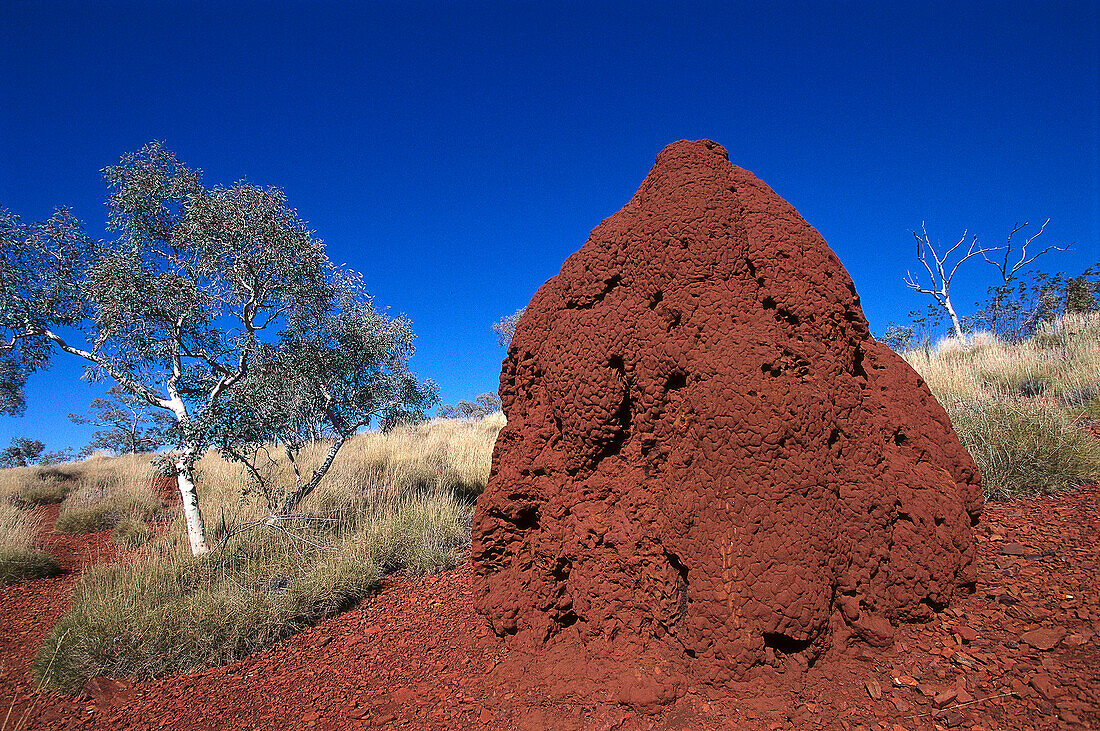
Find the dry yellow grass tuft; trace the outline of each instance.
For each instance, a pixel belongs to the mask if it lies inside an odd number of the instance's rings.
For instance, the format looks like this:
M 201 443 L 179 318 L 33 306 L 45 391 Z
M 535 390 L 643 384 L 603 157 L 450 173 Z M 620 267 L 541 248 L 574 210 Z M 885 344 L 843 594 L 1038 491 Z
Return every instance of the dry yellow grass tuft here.
M 987 499 L 1009 499 L 1027 494 L 1045 493 L 1100 479 L 1100 443 L 1086 429 L 1100 421 L 1100 313 L 1066 316 L 1021 344 L 1002 343 L 986 336 L 965 343 L 947 341 L 934 348 L 920 348 L 904 353 L 904 357 L 922 376 L 949 415 L 960 439 L 982 470 Z

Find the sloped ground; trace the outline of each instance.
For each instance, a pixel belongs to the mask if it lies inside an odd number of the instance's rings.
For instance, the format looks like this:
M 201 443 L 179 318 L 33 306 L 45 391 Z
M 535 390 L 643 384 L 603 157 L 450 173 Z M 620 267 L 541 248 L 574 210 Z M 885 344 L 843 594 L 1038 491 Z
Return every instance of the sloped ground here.
M 857 648 L 845 655 L 829 654 L 800 679 L 760 678 L 732 687 L 721 697 L 707 697 L 697 688 L 658 717 L 638 716 L 601 700 L 599 687 L 586 698 L 552 701 L 551 683 L 528 659 L 511 654 L 471 609 L 471 571 L 467 565 L 446 574 L 416 579 L 389 578 L 379 593 L 347 612 L 245 661 L 209 671 L 136 683 L 101 681 L 76 700 L 34 692 L 27 666 L 36 647 L 65 609 L 75 574 L 0 588 L 0 720 L 16 698 L 5 730 L 25 718 L 26 728 L 183 729 L 232 728 L 284 729 L 453 728 L 555 729 L 730 728 L 943 728 L 1032 729 L 1100 726 L 1100 488 L 1093 486 L 1050 497 L 987 506 L 979 530 L 979 580 L 976 592 L 941 614 L 930 624 L 903 627 L 892 650 Z M 69 536 L 44 535 L 45 546 L 69 569 L 114 556 L 105 535 Z M 543 687 L 518 694 L 508 680 L 524 670 L 542 679 Z

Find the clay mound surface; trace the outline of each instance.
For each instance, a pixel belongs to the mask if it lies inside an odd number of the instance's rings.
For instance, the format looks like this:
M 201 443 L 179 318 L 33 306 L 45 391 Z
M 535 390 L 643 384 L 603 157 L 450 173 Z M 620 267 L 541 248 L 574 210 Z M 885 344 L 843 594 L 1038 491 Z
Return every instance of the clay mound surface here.
M 905 362 L 871 337 L 852 281 L 824 240 L 791 206 L 751 173 L 731 164 L 723 146 L 707 140 L 676 142 L 665 149 L 629 204 L 601 224 L 534 297 L 517 327 L 499 383 L 507 424 L 497 442 L 488 487 L 478 500 L 473 531 L 473 563 L 478 577 L 476 606 L 513 648 L 533 653 L 540 665 L 564 676 L 577 675 L 637 707 L 655 707 L 680 695 L 690 683 L 719 684 L 742 679 L 764 665 L 781 672 L 806 670 L 824 650 L 860 639 L 874 646 L 890 645 L 897 622 L 928 619 L 974 580 L 975 526 L 982 507 L 979 474 L 923 381 Z

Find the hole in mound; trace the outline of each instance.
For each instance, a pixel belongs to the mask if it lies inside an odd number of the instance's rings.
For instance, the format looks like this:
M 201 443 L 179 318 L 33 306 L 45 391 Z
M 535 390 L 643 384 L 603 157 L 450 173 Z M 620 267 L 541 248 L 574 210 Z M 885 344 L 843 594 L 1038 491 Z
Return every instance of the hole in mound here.
M 939 602 L 929 597 L 921 599 L 920 604 L 927 606 L 934 612 L 938 614 L 943 612 L 947 608 L 948 604 L 944 602 Z
M 770 647 L 777 653 L 788 655 L 801 653 L 812 645 L 812 640 L 797 640 L 783 633 L 763 633 L 764 642 L 766 647 Z
M 562 629 L 567 628 L 575 624 L 579 621 L 579 617 L 574 612 L 570 611 L 561 617 L 558 621 L 559 624 Z
M 777 309 L 777 303 L 775 299 L 770 296 L 766 296 L 762 302 L 762 306 L 766 309 Z
M 865 355 L 862 349 L 857 345 L 853 359 L 853 374 L 858 377 L 867 378 L 867 373 L 864 366 L 864 361 Z
M 527 505 L 519 510 L 513 523 L 517 528 L 523 531 L 530 531 L 538 529 L 540 525 L 539 507 L 536 505 Z
M 666 381 L 665 387 L 666 391 L 676 390 L 684 387 L 687 383 L 687 377 L 686 373 L 679 372 L 675 372 L 670 375 Z
M 898 446 L 902 446 L 908 443 L 908 438 L 900 428 L 894 432 L 893 439 L 894 444 Z
M 663 300 L 663 293 L 661 290 L 657 290 L 652 296 L 649 301 L 649 307 L 654 310 L 658 304 Z
M 685 649 L 685 653 L 688 657 L 692 658 L 696 658 L 696 653 L 694 650 L 690 649 Z
M 839 430 L 834 427 L 831 431 L 827 442 L 830 447 L 836 444 L 839 439 Z

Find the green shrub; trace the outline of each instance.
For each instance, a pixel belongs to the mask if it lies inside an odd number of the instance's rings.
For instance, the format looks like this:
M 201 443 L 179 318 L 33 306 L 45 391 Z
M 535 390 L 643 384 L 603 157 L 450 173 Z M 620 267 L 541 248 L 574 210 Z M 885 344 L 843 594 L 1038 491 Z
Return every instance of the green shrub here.
M 20 581 L 45 577 L 60 573 L 60 568 L 54 559 L 34 547 L 34 541 L 38 528 L 37 521 L 32 514 L 28 513 L 4 499 L 0 499 L 0 586 Z
M 120 470 L 116 471 L 102 468 L 88 472 L 67 496 L 61 506 L 54 530 L 59 533 L 87 533 L 110 529 L 126 520 L 130 520 L 144 523 L 155 519 L 163 506 L 153 490 L 149 477 L 149 464 L 142 464 L 140 469 Z
M 83 506 L 64 510 L 60 513 L 54 527 L 55 533 L 65 533 L 76 534 L 97 532 L 111 528 L 117 523 L 119 516 L 113 512 L 110 505 L 102 504 Z
M 1080 429 L 1071 417 L 1054 405 L 1033 401 L 1007 401 L 992 399 L 976 399 L 945 404 L 959 438 L 974 459 L 982 473 L 985 496 L 991 500 L 1004 500 L 1039 494 L 1046 494 L 1100 478 L 1100 441 Z
M 4 500 L 21 507 L 31 507 L 62 502 L 77 482 L 78 474 L 72 467 L 33 467 L 13 468 L 0 470 L 0 500 Z

